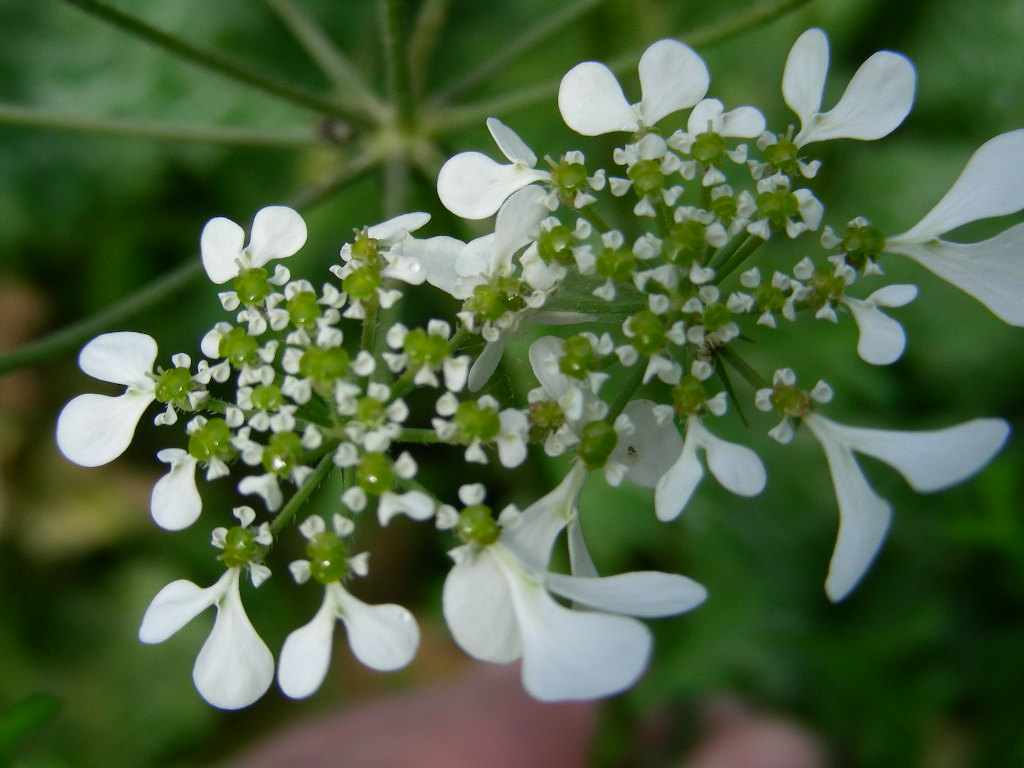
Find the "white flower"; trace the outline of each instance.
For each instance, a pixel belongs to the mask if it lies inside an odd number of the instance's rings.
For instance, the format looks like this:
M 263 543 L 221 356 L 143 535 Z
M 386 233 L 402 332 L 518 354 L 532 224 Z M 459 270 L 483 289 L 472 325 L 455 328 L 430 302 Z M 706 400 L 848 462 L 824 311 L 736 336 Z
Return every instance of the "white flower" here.
M 983 242 L 969 244 L 955 243 L 941 239 L 942 235 L 966 223 L 1014 213 L 1024 209 L 1024 128 L 994 137 L 976 150 L 953 185 L 936 206 L 908 231 L 886 239 L 885 250 L 909 257 L 940 277 L 978 300 L 1004 321 L 1014 326 L 1024 326 L 1024 262 L 1021 257 L 1024 247 L 1024 224 L 1019 224 Z
M 56 439 L 60 451 L 74 463 L 89 467 L 99 466 L 114 460 L 126 450 L 132 439 L 137 425 L 144 411 L 156 398 L 152 371 L 158 349 L 155 340 L 144 334 L 132 332 L 116 332 L 99 335 L 83 348 L 79 356 L 79 365 L 84 372 L 97 379 L 126 386 L 126 391 L 117 397 L 95 394 L 81 394 L 69 402 L 58 417 Z
M 766 473 L 763 465 L 756 453 L 747 447 L 729 442 L 716 436 L 707 429 L 698 415 L 692 414 L 687 417 L 685 435 L 681 451 L 672 466 L 660 477 L 655 488 L 655 511 L 659 520 L 668 521 L 675 519 L 680 514 L 692 495 L 704 472 L 697 455 L 698 449 L 702 449 L 709 469 L 716 479 L 731 492 L 743 496 L 754 496 L 762 491 L 766 482 Z
M 694 137 L 705 132 L 711 132 L 724 137 L 745 138 L 757 138 L 765 129 L 765 119 L 762 113 L 754 107 L 744 106 L 725 112 L 723 103 L 717 99 L 704 99 L 695 105 L 688 119 L 686 131 Z
M 671 406 L 657 404 L 649 400 L 633 400 L 626 405 L 623 412 L 633 426 L 633 430 L 629 435 L 621 436 L 608 460 L 625 466 L 625 478 L 642 487 L 654 488 L 659 480 L 672 465 L 682 450 L 683 442 L 673 418 L 673 410 Z
M 902 284 L 894 284 L 878 289 L 863 300 L 843 295 L 839 298 L 850 310 L 859 328 L 858 353 L 863 360 L 874 365 L 888 365 L 899 359 L 903 352 L 906 344 L 906 335 L 901 325 L 880 310 L 879 307 L 898 307 L 906 305 L 917 296 L 917 286 Z
M 240 226 L 231 220 L 221 217 L 210 220 L 203 229 L 200 242 L 203 265 L 211 281 L 217 284 L 222 284 L 237 276 L 245 269 L 259 268 L 272 260 L 290 257 L 304 245 L 307 235 L 306 225 L 301 216 L 291 208 L 280 206 L 269 206 L 258 211 L 253 220 L 250 244 L 243 248 L 245 234 Z
M 538 158 L 516 133 L 492 116 L 486 121 L 487 127 L 499 149 L 511 163 L 501 164 L 478 152 L 463 152 L 452 157 L 441 167 L 437 182 L 438 196 L 445 207 L 458 216 L 469 219 L 481 219 L 493 215 L 510 195 L 533 182 L 550 179 L 550 172 L 534 169 Z
M 815 28 L 806 31 L 795 42 L 788 56 L 783 77 L 782 91 L 787 105 L 800 117 L 801 129 L 793 141 L 799 147 L 814 142 L 838 138 L 869 140 L 879 139 L 889 134 L 903 122 L 912 107 L 916 79 L 913 66 L 904 56 L 888 51 L 876 52 L 864 62 L 854 75 L 836 106 L 828 112 L 820 112 L 822 95 L 829 63 L 828 41 L 823 31 Z
M 836 423 L 813 411 L 803 417 L 803 422 L 822 446 L 831 472 L 840 512 L 839 532 L 825 587 L 828 597 L 834 601 L 842 600 L 856 585 L 867 570 L 880 547 L 890 522 L 891 508 L 887 501 L 878 496 L 866 481 L 854 457 L 854 451 L 870 456 L 893 466 L 917 492 L 930 492 L 940 490 L 960 482 L 981 469 L 1003 445 L 1009 433 L 1008 425 L 1002 419 L 977 419 L 940 430 L 905 432 L 853 427 Z
M 675 40 L 665 39 L 652 44 L 642 55 L 638 67 L 642 93 L 640 103 L 629 105 L 615 76 L 605 65 L 595 62 L 584 62 L 573 67 L 562 79 L 558 96 L 559 109 L 567 126 L 580 134 L 590 136 L 619 131 L 634 132 L 654 125 L 664 117 L 676 111 L 693 106 L 705 96 L 709 82 L 708 70 L 700 57 L 689 47 Z
M 151 496 L 150 512 L 157 525 L 168 530 L 181 530 L 190 526 L 198 519 L 202 509 L 202 502 L 196 485 L 195 474 L 198 462 L 189 452 L 181 449 L 172 448 L 161 450 L 157 455 L 158 460 L 170 464 L 170 469 L 154 486 Z
M 443 592 L 443 613 L 457 643 L 474 658 L 503 664 L 521 657 L 523 685 L 532 696 L 543 701 L 590 699 L 611 695 L 632 686 L 646 668 L 651 646 L 650 630 L 631 616 L 652 617 L 676 614 L 696 607 L 707 596 L 703 586 L 682 576 L 655 572 L 638 572 L 603 578 L 554 574 L 546 569 L 555 538 L 572 518 L 572 506 L 585 473 L 578 464 L 560 485 L 502 528 L 499 539 L 484 548 L 468 544 L 451 551 L 455 564 L 446 579 Z M 552 592 L 597 610 L 575 610 L 564 607 L 551 597 Z
M 240 566 L 227 569 L 218 581 L 210 587 L 201 588 L 189 580 L 178 580 L 166 585 L 154 598 L 143 617 L 138 639 L 149 644 L 163 642 L 210 606 L 216 606 L 217 613 L 213 628 L 198 654 L 193 670 L 193 680 L 200 695 L 213 706 L 224 709 L 239 709 L 251 704 L 261 697 L 273 680 L 274 663 L 272 654 L 256 632 L 244 611 L 239 592 Z

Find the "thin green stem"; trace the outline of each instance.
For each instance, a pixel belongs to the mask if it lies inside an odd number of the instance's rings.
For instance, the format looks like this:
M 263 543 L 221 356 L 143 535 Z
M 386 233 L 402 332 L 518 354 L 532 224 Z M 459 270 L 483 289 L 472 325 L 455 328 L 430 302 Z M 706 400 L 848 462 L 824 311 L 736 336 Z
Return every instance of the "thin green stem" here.
M 767 241 L 760 237 L 755 235 L 750 235 L 725 262 L 720 265 L 716 272 L 712 282 L 715 284 L 721 283 L 725 278 L 739 267 L 759 248 Z
M 263 0 L 287 27 L 296 40 L 331 83 L 339 97 L 348 99 L 352 105 L 379 119 L 383 119 L 387 113 L 387 108 L 367 85 L 362 75 L 345 55 L 323 31 L 311 17 L 290 0 Z
M 429 70 L 430 60 L 439 40 L 450 5 L 450 0 L 425 0 L 420 5 L 409 42 L 409 60 L 413 91 L 419 99 L 424 92 L 426 75 Z
M 386 57 L 389 95 L 395 111 L 395 121 L 400 128 L 409 129 L 415 122 L 415 113 L 411 83 L 408 53 L 406 46 L 405 21 L 403 10 L 403 0 L 378 0 L 381 11 L 382 35 Z
M 0 123 L 30 127 L 174 142 L 189 142 L 235 146 L 290 147 L 306 147 L 325 143 L 311 131 L 290 133 L 231 127 L 186 125 L 144 120 L 113 119 L 71 114 L 59 111 L 0 103 Z
M 359 123 L 368 123 L 368 116 L 365 112 L 350 108 L 308 92 L 301 88 L 275 79 L 244 67 L 216 53 L 199 48 L 157 28 L 100 0 L 63 0 L 67 3 L 146 42 L 161 48 L 175 56 L 198 66 L 225 76 L 293 104 L 324 114 Z
M 590 206 L 585 206 L 572 209 L 600 232 L 605 233 L 609 232 L 611 228 L 597 212 Z
M 414 428 L 403 428 L 396 439 L 398 442 L 424 444 L 448 443 L 439 437 L 436 431 L 432 429 Z
M 508 114 L 552 98 L 558 91 L 560 80 L 552 80 L 492 99 L 461 107 L 439 110 L 431 124 L 432 128 L 440 132 L 453 132 L 470 125 L 478 124 L 488 117 Z M 707 48 L 727 41 L 743 33 L 764 25 L 811 2 L 811 0 L 764 0 L 745 9 L 734 13 L 718 21 L 678 36 L 684 41 L 696 48 Z M 607 63 L 612 71 L 620 73 L 633 69 L 640 56 L 641 51 L 634 51 L 618 57 Z
M 728 242 L 716 251 L 708 262 L 707 266 L 716 270 L 732 256 L 736 251 L 751 235 L 745 231 L 744 230 L 732 237 Z
M 448 102 L 481 86 L 510 63 L 544 41 L 570 25 L 605 0 L 576 0 L 578 1 L 552 13 L 542 15 L 538 23 L 493 55 L 488 60 L 442 87 L 435 97 L 437 103 Z
M 294 518 L 297 511 L 308 499 L 313 492 L 322 482 L 334 467 L 333 460 L 333 451 L 323 456 L 314 471 L 296 491 L 270 524 L 271 533 L 276 536 Z
M 726 345 L 717 349 L 714 353 L 723 360 L 731 367 L 739 373 L 749 384 L 757 389 L 767 388 L 771 387 L 771 383 L 744 360 L 735 351 L 731 346 Z

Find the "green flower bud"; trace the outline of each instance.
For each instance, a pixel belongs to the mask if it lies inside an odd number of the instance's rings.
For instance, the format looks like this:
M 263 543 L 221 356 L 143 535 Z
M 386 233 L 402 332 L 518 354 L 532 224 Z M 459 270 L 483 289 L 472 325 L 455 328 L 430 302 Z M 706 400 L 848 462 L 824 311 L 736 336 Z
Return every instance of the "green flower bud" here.
M 696 261 L 701 263 L 707 250 L 707 245 L 705 237 L 705 226 L 698 221 L 691 219 L 674 224 L 670 233 L 663 241 L 663 253 L 668 261 L 681 266 L 687 266 Z
M 769 399 L 772 405 L 781 416 L 800 417 L 812 411 L 812 400 L 807 392 L 795 386 L 789 385 L 775 385 Z
M 383 258 L 380 253 L 379 245 L 379 241 L 370 237 L 365 229 L 361 232 L 357 233 L 354 241 L 351 247 L 351 254 L 354 260 L 377 271 L 383 266 Z
M 846 253 L 846 262 L 856 270 L 863 270 L 869 260 L 873 260 L 881 254 L 885 246 L 885 236 L 877 229 L 869 225 L 865 226 L 848 226 L 839 247 Z
M 355 417 L 359 421 L 370 424 L 375 424 L 381 422 L 384 418 L 386 410 L 385 405 L 376 399 L 368 396 L 363 396 L 357 400 Z
M 563 373 L 574 378 L 583 379 L 588 372 L 599 370 L 599 364 L 590 341 L 582 335 L 576 335 L 564 340 L 564 355 L 559 362 L 559 369 Z
M 248 363 L 253 362 L 256 358 L 256 351 L 258 347 L 258 341 L 247 334 L 245 329 L 241 327 L 235 327 L 221 337 L 218 347 L 218 351 L 221 357 L 227 359 L 232 366 L 239 368 Z
M 344 347 L 323 348 L 311 345 L 303 354 L 299 362 L 299 373 L 303 376 L 311 378 L 322 383 L 331 383 L 345 375 L 348 369 L 350 358 Z
M 492 514 L 492 510 L 486 505 L 480 504 L 464 508 L 460 513 L 456 529 L 456 533 L 461 541 L 481 547 L 485 547 L 495 542 L 500 537 L 500 529 Z
M 415 328 L 406 335 L 403 347 L 405 352 L 416 367 L 423 366 L 436 367 L 442 364 L 445 359 L 450 353 L 450 346 L 448 340 L 437 334 L 428 334 L 423 328 Z
M 376 452 L 370 452 L 363 455 L 357 468 L 356 475 L 357 483 L 367 494 L 378 496 L 392 488 L 394 483 L 394 473 L 390 459 L 382 453 Z
M 251 396 L 252 404 L 255 410 L 270 411 L 275 411 L 279 409 L 284 401 L 282 393 L 279 387 L 272 385 L 258 385 L 254 387 Z
M 785 304 L 786 300 L 786 295 L 780 288 L 770 283 L 761 283 L 754 292 L 754 297 L 756 305 L 761 311 L 769 311 L 776 312 L 781 310 Z
M 612 425 L 604 421 L 591 421 L 583 427 L 577 449 L 578 454 L 588 469 L 596 469 L 604 466 L 617 443 L 618 437 Z
M 482 407 L 475 401 L 468 400 L 460 403 L 453 417 L 453 422 L 463 438 L 468 441 L 477 440 L 487 442 L 496 438 L 500 431 L 500 418 L 496 409 L 489 407 Z
M 268 271 L 261 268 L 250 268 L 240 272 L 234 281 L 233 286 L 239 299 L 244 304 L 249 305 L 261 302 L 273 289 L 268 281 Z
M 627 323 L 631 336 L 629 340 L 631 345 L 642 355 L 651 355 L 662 349 L 665 343 L 664 329 L 660 318 L 651 311 L 644 308 L 632 316 Z
M 268 472 L 272 472 L 282 476 L 287 476 L 301 464 L 302 445 L 299 436 L 292 432 L 282 432 L 272 434 L 264 448 L 262 462 L 264 467 Z
M 358 300 L 367 301 L 373 298 L 376 290 L 381 283 L 382 279 L 378 268 L 371 266 L 362 266 L 349 273 L 342 281 L 342 289 L 351 297 Z
M 495 321 L 507 312 L 520 310 L 526 304 L 521 294 L 522 288 L 521 283 L 513 278 L 499 278 L 498 280 L 476 286 L 472 296 L 464 303 L 464 308 L 483 320 L 488 321 Z
M 702 382 L 694 376 L 689 374 L 682 377 L 679 383 L 672 388 L 671 395 L 675 410 L 682 415 L 696 414 L 701 408 L 706 400 Z
M 226 566 L 230 568 L 242 566 L 261 558 L 267 549 L 258 544 L 251 533 L 243 527 L 235 526 L 227 531 L 225 538 L 224 548 L 220 558 Z
M 624 282 L 631 280 L 636 266 L 636 259 L 631 250 L 624 248 L 613 249 L 606 248 L 597 256 L 595 265 L 597 273 L 602 277 L 609 278 L 617 281 Z
M 345 544 L 338 535 L 330 531 L 322 531 L 313 536 L 308 542 L 306 548 L 306 555 L 309 561 L 311 576 L 320 583 L 326 584 L 341 580 L 346 575 L 348 568 L 348 562 Z
M 310 328 L 314 327 L 321 313 L 316 294 L 309 291 L 301 291 L 292 296 L 285 305 L 292 323 L 298 327 Z
M 706 307 L 701 317 L 701 321 L 705 328 L 710 332 L 716 331 L 728 324 L 732 318 L 732 313 L 724 303 L 716 302 Z
M 727 143 L 724 137 L 714 132 L 705 132 L 698 135 L 692 145 L 690 152 L 691 156 L 703 165 L 707 166 L 719 164 L 727 147 Z
M 234 456 L 235 452 L 230 442 L 231 431 L 224 419 L 220 418 L 212 418 L 192 434 L 189 439 L 188 450 L 191 456 L 200 461 L 208 461 L 214 458 L 228 460 Z
M 738 203 L 736 197 L 729 195 L 720 195 L 712 199 L 710 209 L 717 219 L 727 226 L 738 215 Z
M 181 407 L 188 407 L 188 395 L 192 387 L 192 377 L 190 371 L 185 368 L 175 368 L 162 372 L 155 383 L 155 395 L 157 400 L 162 403 L 172 403 Z
M 784 227 L 787 220 L 799 213 L 799 203 L 795 195 L 786 188 L 781 188 L 760 193 L 757 197 L 757 206 L 759 210 L 775 229 Z
M 790 139 L 786 138 L 768 146 L 763 151 L 763 159 L 776 171 L 788 175 L 794 175 L 800 172 L 798 158 L 798 147 Z
M 587 173 L 585 166 L 579 163 L 570 163 L 563 160 L 552 168 L 551 177 L 552 182 L 565 197 L 586 185 Z
M 634 189 L 638 195 L 642 196 L 654 194 L 665 188 L 665 177 L 660 168 L 660 161 L 652 159 L 640 160 L 628 169 L 627 176 L 632 180 Z
M 541 232 L 537 240 L 539 257 L 546 262 L 554 262 L 565 266 L 569 266 L 575 263 L 572 252 L 572 247 L 574 243 L 574 238 L 571 230 L 564 225 L 559 224 L 549 230 Z
M 845 280 L 828 269 L 819 267 L 814 272 L 810 282 L 811 294 L 806 301 L 813 309 L 819 309 L 829 302 L 842 296 L 846 286 Z
M 547 435 L 561 427 L 565 422 L 565 413 L 556 401 L 541 401 L 530 404 L 528 411 L 528 417 L 531 425 L 529 436 L 530 440 L 539 442 L 545 439 Z

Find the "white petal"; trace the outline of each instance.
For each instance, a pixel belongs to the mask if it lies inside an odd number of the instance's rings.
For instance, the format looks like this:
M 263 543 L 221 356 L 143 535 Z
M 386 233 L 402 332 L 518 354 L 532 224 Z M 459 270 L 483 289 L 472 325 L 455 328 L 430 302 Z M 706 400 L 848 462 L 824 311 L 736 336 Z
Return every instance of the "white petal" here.
M 642 92 L 642 98 L 639 106 L 644 125 L 653 126 L 664 117 L 676 111 L 693 106 L 705 96 L 709 83 L 709 74 L 704 62 L 691 48 L 676 40 L 664 39 L 652 44 L 641 57 L 638 68 Z
M 567 539 L 572 576 L 595 577 L 599 575 L 596 567 L 590 555 L 579 518 L 575 517 L 567 526 Z
M 397 670 L 407 665 L 415 655 L 419 642 L 419 628 L 413 616 L 406 608 L 395 604 L 369 605 L 348 594 L 340 585 L 333 584 L 327 587 L 334 590 L 340 616 L 346 627 L 350 648 L 358 660 L 369 668 L 381 671 Z
M 893 284 L 883 287 L 871 293 L 867 299 L 878 306 L 891 307 L 901 307 L 906 305 L 913 301 L 916 297 L 918 292 L 917 286 L 909 284 Z
M 951 188 L 933 209 L 912 229 L 887 240 L 910 243 L 927 241 L 966 223 L 1017 212 L 1024 208 L 1024 128 L 993 137 L 976 150 Z
M 1024 325 L 1024 259 L 1024 224 L 1019 224 L 983 242 L 970 244 L 953 243 L 941 240 L 919 243 L 904 241 L 897 243 L 887 243 L 886 250 L 909 257 L 943 279 L 979 301 L 1006 323 L 1019 327 Z
M 760 494 L 766 483 L 766 473 L 762 462 L 754 451 L 746 447 L 723 440 L 706 429 L 698 417 L 691 417 L 688 422 L 688 430 L 697 426 L 697 436 L 704 451 L 709 470 L 721 485 L 735 494 L 748 497 Z
M 146 334 L 131 332 L 115 332 L 103 334 L 95 338 L 82 348 L 78 360 L 80 368 L 90 376 L 99 380 L 123 385 L 144 391 L 153 390 L 154 381 L 147 375 L 152 371 L 158 350 L 155 340 Z
M 177 580 L 168 584 L 157 593 L 146 610 L 139 631 L 139 640 L 144 643 L 153 644 L 162 642 L 173 635 L 204 610 L 214 604 L 223 592 L 224 576 L 218 583 L 208 588 L 202 588 L 188 580 Z
M 520 657 L 522 651 L 517 623 L 507 582 L 492 553 L 488 550 L 473 553 L 467 545 L 462 551 L 461 556 L 446 578 L 443 589 L 442 604 L 445 620 L 456 643 L 468 654 L 479 659 L 496 663 L 506 663 Z
M 899 431 L 872 429 L 833 424 L 833 430 L 845 444 L 854 450 L 887 463 L 899 472 L 914 489 L 920 492 L 933 492 L 956 484 L 976 473 L 990 461 L 1003 445 L 1009 434 L 1009 426 L 1002 419 L 982 418 L 939 430 L 917 431 Z
M 635 683 L 646 667 L 651 648 L 651 636 L 646 626 L 633 618 L 567 609 L 555 602 L 540 584 L 510 576 L 509 583 L 522 636 L 523 648 L 522 678 L 525 689 L 534 697 L 542 701 L 585 700 L 608 696 L 626 689 Z
M 559 399 L 568 393 L 570 385 L 566 376 L 560 371 L 558 361 L 563 353 L 564 341 L 557 337 L 545 336 L 537 339 L 529 346 L 528 357 L 534 374 L 547 394 L 554 399 Z
M 426 282 L 450 294 L 454 294 L 456 282 L 458 278 L 454 268 L 455 260 L 459 252 L 465 247 L 466 243 L 448 236 L 439 236 L 425 239 L 411 239 L 403 245 L 403 255 L 416 259 L 425 269 Z
M 885 314 L 872 303 L 844 296 L 843 301 L 850 310 L 858 326 L 859 336 L 857 347 L 858 354 L 864 361 L 874 365 L 888 365 L 896 361 L 903 353 L 906 343 L 906 336 L 902 327 L 897 321 Z
M 580 603 L 596 609 L 635 617 L 660 617 L 674 615 L 693 609 L 707 598 L 707 591 L 702 585 L 684 576 L 651 571 L 627 573 L 609 577 L 595 578 L 549 573 L 545 575 L 545 582 L 551 591 Z
M 511 195 L 498 211 L 495 223 L 495 233 L 494 248 L 496 253 L 502 256 L 502 263 L 510 262 L 513 252 L 530 242 L 539 232 L 541 222 L 551 213 L 544 204 L 547 193 L 539 186 L 527 186 Z
M 848 595 L 864 575 L 879 550 L 888 528 L 891 516 L 891 508 L 887 501 L 878 496 L 866 481 L 851 451 L 837 440 L 832 428 L 837 425 L 812 412 L 803 420 L 822 446 L 829 466 L 838 502 L 840 517 L 838 536 L 825 586 L 826 593 L 832 601 L 839 601 Z
M 566 525 L 575 518 L 577 502 L 586 477 L 586 469 L 581 463 L 576 463 L 557 487 L 523 511 L 516 525 L 503 529 L 501 544 L 511 550 L 523 561 L 538 571 L 546 570 L 555 539 Z
M 635 131 L 639 127 L 633 108 L 626 100 L 619 83 L 614 74 L 605 65 L 595 62 L 585 62 L 574 66 L 561 80 L 558 97 L 558 106 L 564 121 L 569 128 L 583 135 L 593 136 L 616 131 Z
M 242 708 L 256 702 L 269 687 L 274 677 L 274 660 L 270 651 L 254 629 L 243 608 L 238 587 L 238 568 L 232 568 L 227 572 L 233 575 L 217 606 L 217 614 L 212 631 L 198 654 L 193 670 L 193 680 L 200 695 L 213 706 L 230 710 Z
M 65 406 L 58 418 L 56 434 L 56 441 L 62 453 L 71 461 L 82 466 L 93 467 L 108 463 L 121 455 L 130 444 L 139 420 L 147 407 L 155 399 L 154 395 L 129 391 L 117 397 L 94 394 L 78 395 Z
M 310 622 L 289 634 L 282 647 L 279 657 L 277 676 L 280 688 L 287 696 L 297 699 L 306 698 L 317 691 L 325 679 L 330 662 L 334 628 L 338 617 L 333 602 L 325 591 L 325 597 L 319 609 Z
M 788 55 L 783 76 L 782 92 L 786 103 L 800 119 L 802 127 L 808 127 L 813 117 L 820 111 L 822 95 L 828 69 L 829 57 L 829 49 L 827 37 L 822 30 L 815 28 L 806 31 L 796 40 Z
M 425 212 L 411 212 L 397 216 L 368 228 L 367 233 L 370 238 L 390 243 L 400 239 L 410 232 L 416 231 L 430 221 L 430 214 Z
M 283 206 L 269 206 L 258 211 L 253 221 L 250 243 L 245 252 L 253 267 L 261 267 L 271 260 L 290 257 L 304 245 L 307 237 L 306 225 L 300 214 L 290 208 Z
M 217 217 L 207 222 L 201 234 L 200 243 L 202 262 L 210 280 L 216 284 L 222 284 L 240 274 L 238 262 L 241 258 L 245 235 L 241 227 L 231 220 L 221 217 Z
M 155 522 L 161 527 L 167 530 L 181 530 L 191 525 L 201 515 L 202 503 L 197 487 L 195 476 L 197 461 L 186 451 L 179 449 L 166 449 L 158 453 L 158 459 L 171 464 L 169 472 L 160 478 L 154 486 L 151 497 L 150 511 Z
M 832 110 L 813 119 L 810 125 L 802 123 L 802 129 L 795 139 L 797 145 L 802 146 L 812 142 L 838 138 L 873 140 L 886 136 L 898 127 L 909 113 L 913 103 L 916 78 L 913 66 L 904 56 L 886 51 L 881 51 L 874 54 L 862 64 L 851 80 L 838 103 Z
M 682 450 L 675 462 L 657 481 L 654 498 L 656 515 L 659 520 L 668 521 L 675 519 L 683 510 L 703 476 L 704 471 L 696 452 L 698 441 L 694 432 L 688 427 L 683 442 Z
M 628 468 L 626 476 L 633 483 L 646 488 L 654 488 L 659 480 L 673 465 L 682 451 L 683 441 L 673 419 L 659 425 L 653 410 L 655 402 L 647 400 L 635 400 L 628 403 L 623 411 L 635 427 L 634 434 L 620 438 L 609 460 L 625 464 Z
M 479 152 L 464 152 L 451 157 L 441 168 L 437 182 L 437 191 L 442 204 L 451 212 L 465 219 L 482 219 L 494 214 L 512 193 L 534 182 L 549 177 L 546 172 L 509 164 L 501 164 Z
M 755 138 L 764 132 L 766 123 L 763 114 L 756 108 L 749 106 L 743 106 L 726 113 L 723 117 L 723 125 L 720 134 L 727 137 L 748 138 Z
M 378 507 L 378 518 L 381 525 L 386 525 L 397 514 L 405 514 L 414 520 L 422 521 L 430 518 L 433 514 L 435 507 L 434 501 L 425 493 L 413 490 L 400 494 L 388 491 L 381 495 Z
M 470 369 L 468 379 L 468 387 L 470 391 L 477 391 L 484 386 L 493 374 L 500 361 L 507 342 L 507 334 L 500 334 L 497 340 L 487 343 L 482 352 L 473 363 Z
M 510 161 L 514 163 L 521 163 L 530 168 L 536 165 L 537 159 L 536 155 L 514 131 L 496 118 L 491 117 L 486 120 L 487 128 L 502 154 Z

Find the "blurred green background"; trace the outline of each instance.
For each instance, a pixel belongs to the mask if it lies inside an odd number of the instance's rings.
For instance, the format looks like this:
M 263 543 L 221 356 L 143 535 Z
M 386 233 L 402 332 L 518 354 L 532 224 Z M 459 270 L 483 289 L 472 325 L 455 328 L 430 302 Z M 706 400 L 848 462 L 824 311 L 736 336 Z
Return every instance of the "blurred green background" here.
M 596 759 L 607 765 L 657 765 L 698 738 L 696 712 L 708 696 L 728 692 L 803 721 L 827 744 L 836 766 L 950 768 L 1024 766 L 1024 509 L 1023 331 L 1007 328 L 981 306 L 916 267 L 893 258 L 882 263 L 890 279 L 920 284 L 919 300 L 896 314 L 908 330 L 909 348 L 898 365 L 878 371 L 855 358 L 853 326 L 800 328 L 787 358 L 807 385 L 825 376 L 838 394 L 828 413 L 840 421 L 897 428 L 932 428 L 980 416 L 1002 416 L 1015 427 L 1010 442 L 994 463 L 972 482 L 933 496 L 916 496 L 886 467 L 862 461 L 874 485 L 897 508 L 889 540 L 862 586 L 840 606 L 828 604 L 822 588 L 838 519 L 821 451 L 806 435 L 784 450 L 766 438 L 759 414 L 749 435 L 737 421 L 731 434 L 758 449 L 769 468 L 769 489 L 752 501 L 731 496 L 706 479 L 683 518 L 667 527 L 654 521 L 648 492 L 625 487 L 611 493 L 594 477 L 584 494 L 583 513 L 596 560 L 605 573 L 646 566 L 683 572 L 710 587 L 711 600 L 689 616 L 654 623 L 658 650 L 647 677 L 610 709 Z M 441 678 L 458 663 L 438 610 L 448 540 L 400 520 L 381 539 L 368 535 L 376 570 L 361 596 L 407 603 L 422 617 L 425 649 L 409 670 L 387 677 L 358 672 L 339 638 L 335 669 L 321 693 L 306 703 L 289 703 L 275 690 L 245 713 L 221 713 L 206 706 L 193 691 L 188 672 L 208 625 L 202 620 L 155 649 L 136 642 L 138 620 L 155 591 L 176 577 L 209 584 L 218 573 L 205 526 L 173 536 L 154 528 L 147 513 L 148 492 L 163 468 L 152 457 L 168 437 L 144 425 L 127 456 L 102 469 L 84 470 L 66 463 L 52 443 L 55 414 L 71 396 L 92 387 L 69 353 L 0 379 L 0 766 L 196 766 L 228 756 L 255 730 L 324 711 L 360 695 Z M 0 124 L 0 349 L 7 349 L 105 308 L 197 255 L 198 234 L 206 220 L 220 214 L 247 225 L 258 207 L 291 201 L 351 164 L 360 138 L 314 143 L 325 128 L 319 116 L 173 58 L 57 0 L 5 0 L 0 6 L 0 102 L 88 116 L 258 129 L 314 139 L 305 147 L 228 147 Z M 831 104 L 861 61 L 881 47 L 906 53 L 918 67 L 918 103 L 903 127 L 880 143 L 836 142 L 811 148 L 826 164 L 813 185 L 835 227 L 862 213 L 888 233 L 908 228 L 943 194 L 975 147 L 998 133 L 1024 126 L 1024 4 L 1018 0 L 817 0 L 766 26 L 702 50 L 713 76 L 710 94 L 730 105 L 754 104 L 780 129 L 792 120 L 778 92 L 786 52 L 803 28 L 822 25 L 831 38 L 833 62 L 825 104 Z M 634 55 L 659 37 L 687 34 L 751 6 L 744 0 L 617 0 L 604 2 L 496 72 L 459 102 L 470 106 L 559 78 L 576 61 Z M 125 0 L 118 5 L 172 34 L 317 93 L 330 87 L 270 7 L 260 0 Z M 414 75 L 429 93 L 442 89 L 571 2 L 542 0 L 408 2 L 408 13 L 447 11 L 428 65 Z M 293 274 L 318 281 L 352 229 L 387 218 L 380 177 L 371 172 L 307 210 L 310 243 L 290 264 Z M 378 93 L 386 90 L 377 8 L 370 0 L 294 0 L 348 55 Z M 220 317 L 214 287 L 198 279 L 171 298 L 117 326 L 156 336 L 162 351 L 198 352 L 198 338 Z M 529 104 L 497 113 L 541 155 L 581 147 L 591 160 L 608 157 L 611 140 L 583 140 L 561 125 L 552 91 Z M 281 573 L 245 603 L 272 649 L 311 614 L 319 596 L 296 593 Z M 461 478 L 425 465 L 423 479 L 449 498 L 463 480 L 487 479 L 497 496 L 525 504 L 556 482 L 556 470 L 535 457 L 509 480 L 474 468 Z M 401 208 L 429 210 L 435 218 L 420 234 L 477 235 L 437 205 L 428 169 L 412 176 Z M 435 134 L 439 158 L 469 148 L 496 154 L 483 127 L 483 114 L 465 128 Z M 672 724 L 659 748 L 636 754 L 629 739 L 656 713 Z M 1008 225 L 999 220 L 965 227 L 963 239 L 980 239 Z M 205 506 L 230 508 L 231 498 L 209 495 Z M 621 78 L 636 99 L 635 69 Z M 317 497 L 326 511 L 335 495 L 329 488 Z M 452 310 L 441 300 L 416 312 Z

